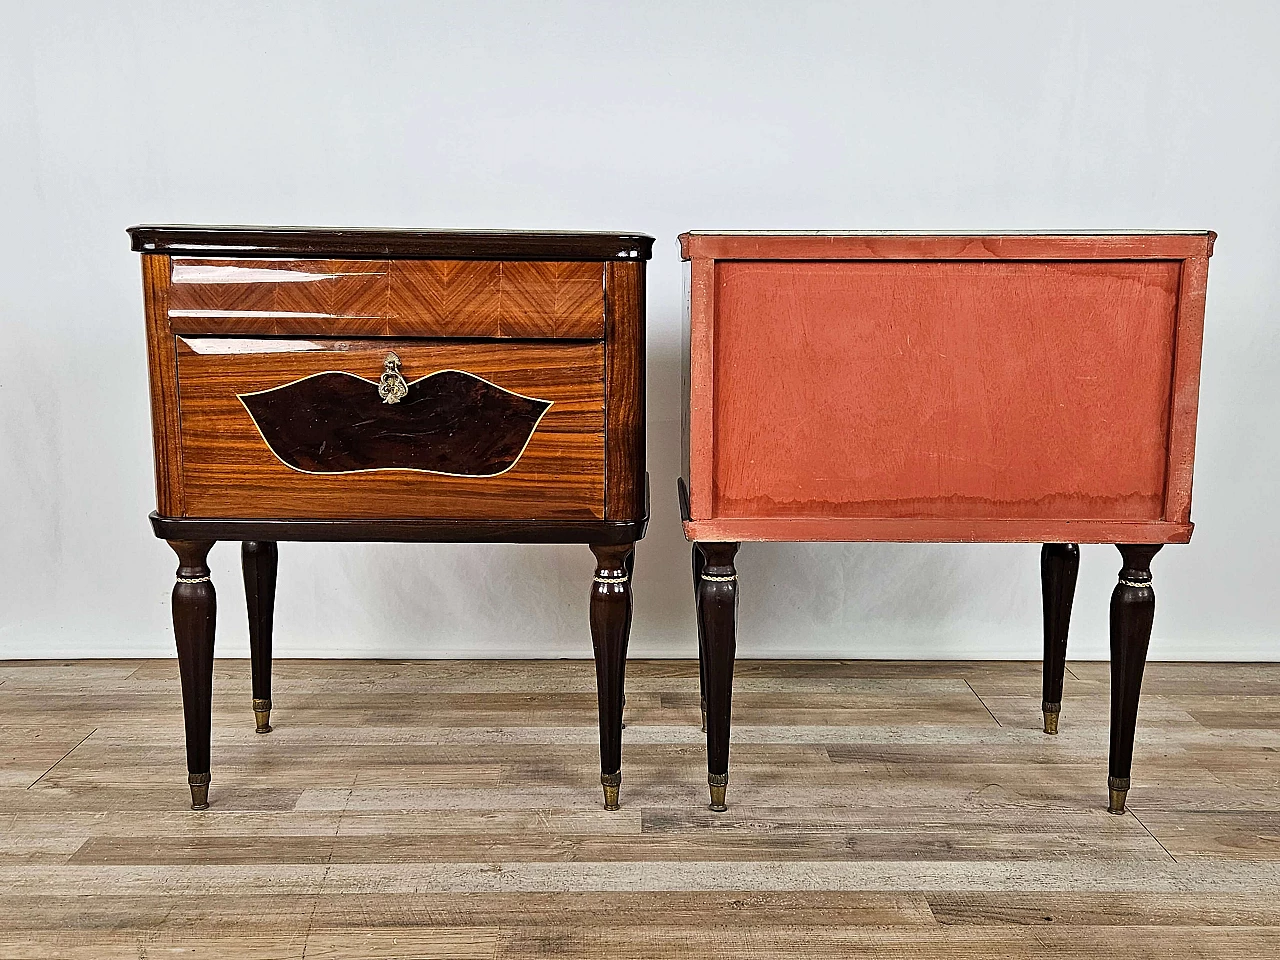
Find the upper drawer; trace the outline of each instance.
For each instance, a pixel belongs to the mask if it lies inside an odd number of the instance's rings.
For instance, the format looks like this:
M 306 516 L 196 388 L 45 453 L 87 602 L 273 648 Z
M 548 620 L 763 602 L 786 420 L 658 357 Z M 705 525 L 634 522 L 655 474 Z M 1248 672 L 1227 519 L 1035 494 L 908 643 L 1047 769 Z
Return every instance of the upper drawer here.
M 413 260 L 221 260 L 173 257 L 167 310 L 173 331 L 179 334 L 245 335 L 300 335 L 602 339 L 604 334 L 604 264 L 600 262 Z

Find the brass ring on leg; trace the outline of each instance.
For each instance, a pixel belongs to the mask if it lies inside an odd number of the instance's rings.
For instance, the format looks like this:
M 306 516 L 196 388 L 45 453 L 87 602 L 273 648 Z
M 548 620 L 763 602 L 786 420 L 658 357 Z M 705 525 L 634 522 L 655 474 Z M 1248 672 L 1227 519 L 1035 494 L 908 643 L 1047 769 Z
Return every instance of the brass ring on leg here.
M 1058 724 L 1061 707 L 1061 702 L 1053 703 L 1046 701 L 1042 703 L 1042 709 L 1044 720 L 1043 730 L 1045 734 L 1054 735 L 1058 735 Z
M 211 773 L 203 773 L 199 774 L 189 774 L 188 780 L 192 799 L 191 809 L 198 811 L 209 809 L 208 794 L 211 777 Z
M 710 796 L 709 810 L 716 812 L 725 812 L 727 808 L 725 798 L 728 781 L 728 773 L 723 774 L 708 774 L 708 781 Z
M 256 733 L 261 734 L 265 734 L 271 732 L 273 728 L 270 723 L 270 715 L 272 707 L 272 701 L 269 699 L 259 699 L 255 698 L 252 702 L 252 708 L 255 714 L 256 726 Z
M 620 810 L 619 795 L 621 780 L 621 771 L 611 774 L 601 774 L 601 782 L 604 794 L 604 808 L 607 812 Z
M 1125 814 L 1127 794 L 1130 788 L 1130 778 L 1108 777 L 1109 801 L 1108 813 L 1115 815 Z

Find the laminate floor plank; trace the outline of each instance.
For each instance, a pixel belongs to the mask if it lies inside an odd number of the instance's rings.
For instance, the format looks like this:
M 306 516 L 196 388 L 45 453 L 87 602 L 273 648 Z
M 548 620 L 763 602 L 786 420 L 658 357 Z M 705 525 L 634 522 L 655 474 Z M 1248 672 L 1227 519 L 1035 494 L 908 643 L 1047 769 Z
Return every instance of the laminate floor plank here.
M 1060 735 L 1040 732 L 1040 664 L 1025 662 L 739 661 L 728 812 L 708 812 L 696 664 L 685 660 L 629 663 L 621 811 L 600 808 L 594 675 L 589 661 L 277 661 L 272 735 L 254 734 L 247 661 L 215 663 L 212 808 L 187 810 L 180 690 L 174 661 L 0 661 L 0 959 L 218 957 L 222 960 L 405 958 L 820 958 L 1125 958 L 1242 960 L 1280 955 L 1280 664 L 1150 664 L 1144 686 L 1128 815 L 1105 813 L 1110 671 L 1106 663 L 1069 662 Z
M 1280 928 L 1280 901 L 1273 892 L 1250 894 L 1181 893 L 1111 892 L 1103 894 L 1052 891 L 1028 892 L 1009 891 L 1005 892 L 931 892 L 923 895 L 937 923 L 973 926 L 1002 925 L 1116 926 L 1235 927 L 1255 926 Z

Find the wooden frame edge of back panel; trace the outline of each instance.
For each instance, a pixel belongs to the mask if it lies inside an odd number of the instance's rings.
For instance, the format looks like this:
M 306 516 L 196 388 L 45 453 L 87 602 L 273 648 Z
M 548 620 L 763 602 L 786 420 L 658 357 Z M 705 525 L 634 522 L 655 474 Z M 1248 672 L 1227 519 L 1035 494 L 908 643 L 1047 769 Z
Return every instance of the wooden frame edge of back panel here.
M 942 234 L 879 232 L 855 233 L 703 233 L 690 231 L 679 235 L 681 257 L 690 263 L 689 396 L 686 479 L 692 519 L 684 522 L 687 540 L 833 540 L 893 542 L 903 538 L 893 528 L 937 531 L 927 539 L 963 542 L 1118 542 L 1117 535 L 1131 538 L 1122 542 L 1188 543 L 1193 529 L 1190 514 L 1208 266 L 1217 234 L 1213 232 Z M 883 518 L 739 518 L 714 516 L 714 377 L 716 321 L 715 274 L 719 260 L 765 260 L 808 259 L 1071 260 L 1150 259 L 1179 261 L 1181 265 L 1174 329 L 1164 506 L 1160 521 L 1060 520 L 982 520 L 983 536 L 970 532 L 975 521 Z M 1007 524 L 1033 526 L 1045 535 L 1020 535 L 1005 528 Z M 814 537 L 801 534 L 829 527 L 830 534 Z M 764 532 L 752 535 L 752 524 Z
M 1163 519 L 1170 522 L 1188 523 L 1190 519 L 1204 319 L 1207 292 L 1208 256 L 1187 258 L 1182 261 L 1175 320 L 1170 396 L 1165 495 Z
M 822 542 L 1089 543 L 1185 543 L 1190 540 L 1194 524 L 1157 521 L 948 519 L 876 518 L 709 518 L 683 521 L 685 539 L 692 542 L 739 542 L 743 541 Z
M 689 232 L 679 235 L 682 259 L 747 260 L 826 260 L 897 259 L 992 260 L 1153 259 L 1176 260 L 1211 256 L 1216 235 L 1212 230 L 1162 233 L 1117 232 L 989 233 L 974 232 L 938 233 L 869 232 L 865 233 L 761 233 L 749 234 Z

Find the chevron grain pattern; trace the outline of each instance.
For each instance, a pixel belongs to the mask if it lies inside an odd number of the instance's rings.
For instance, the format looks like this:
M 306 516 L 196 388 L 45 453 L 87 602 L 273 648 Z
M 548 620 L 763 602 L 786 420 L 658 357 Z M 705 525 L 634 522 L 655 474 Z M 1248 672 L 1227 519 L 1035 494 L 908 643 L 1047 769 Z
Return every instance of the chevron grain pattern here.
M 601 265 L 596 263 L 527 261 L 502 264 L 501 287 L 500 336 L 538 337 L 550 335 L 567 338 L 597 338 L 603 336 L 604 291 Z
M 345 336 L 409 336 L 601 339 L 604 326 L 603 263 L 594 262 L 557 262 L 425 260 L 215 260 L 175 257 L 168 314 L 175 333 L 210 333 L 220 335 L 301 335 L 314 332 L 316 318 L 324 318 L 333 332 Z

